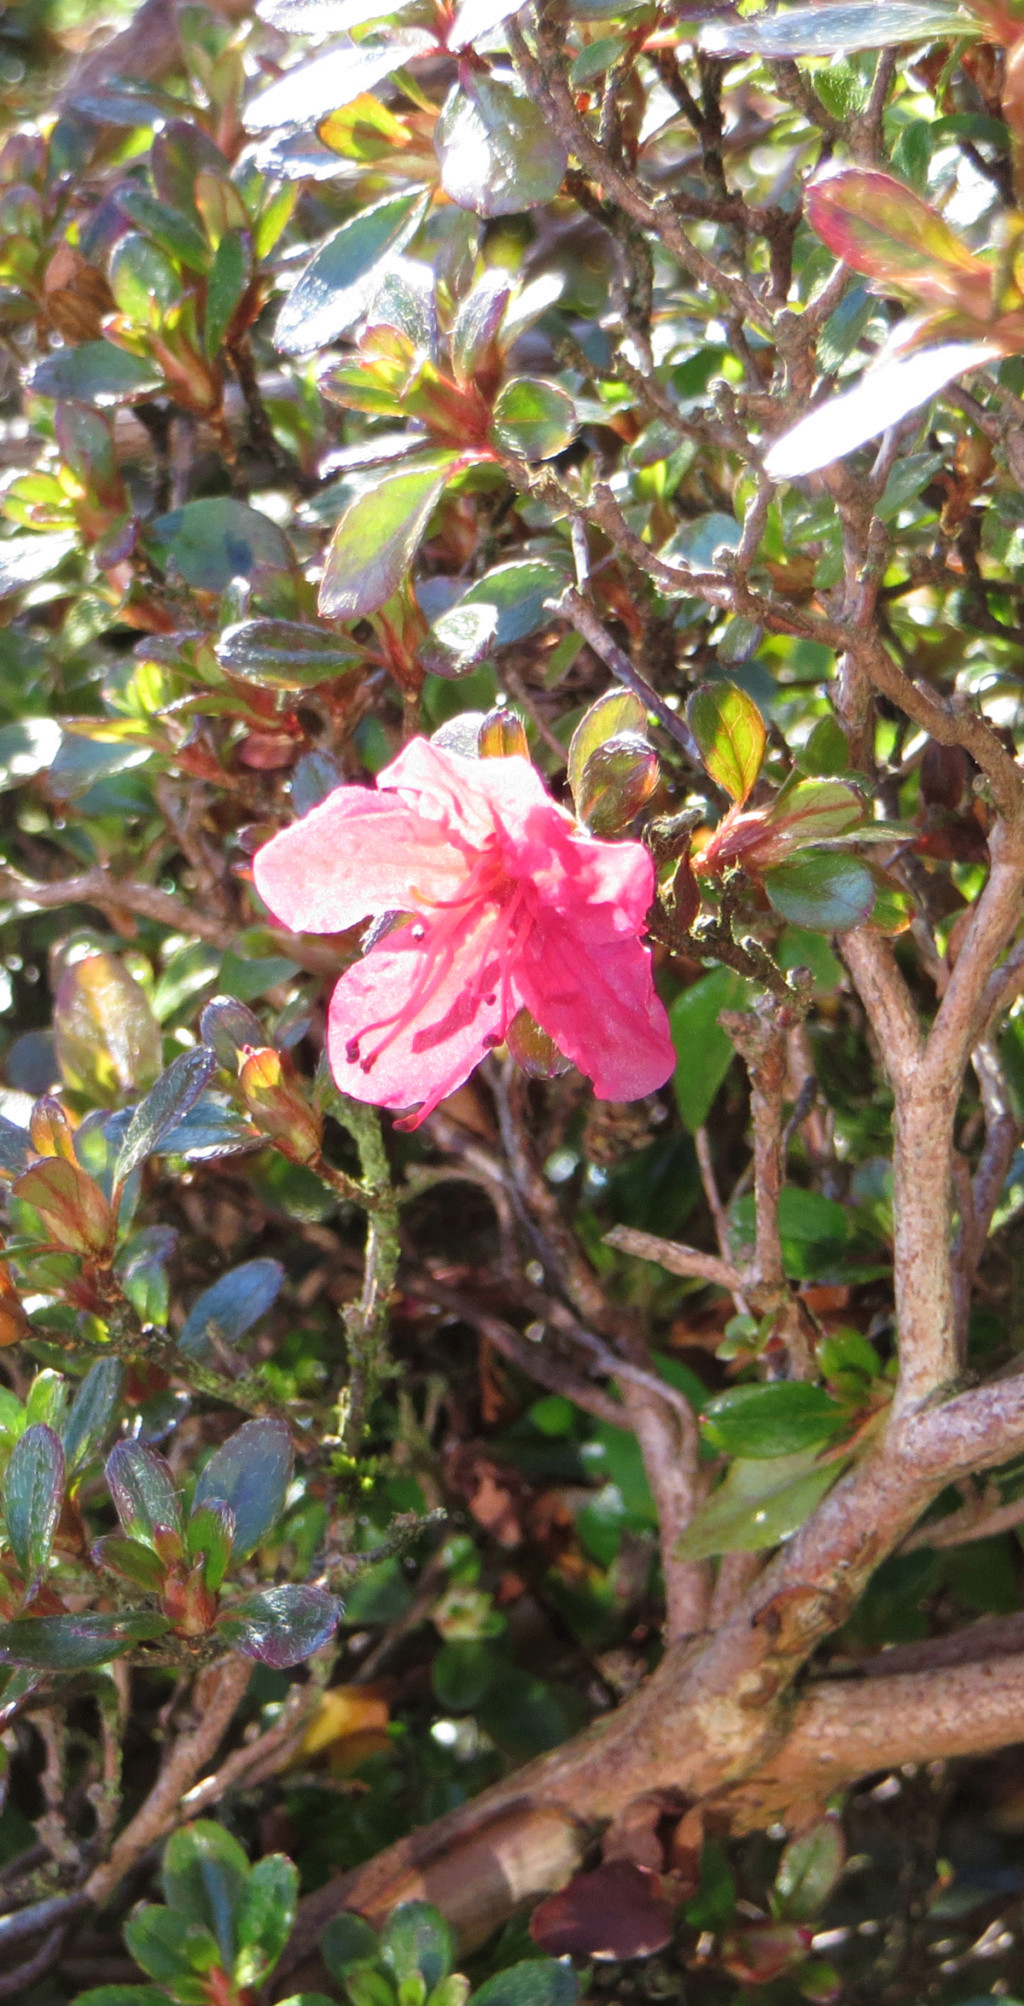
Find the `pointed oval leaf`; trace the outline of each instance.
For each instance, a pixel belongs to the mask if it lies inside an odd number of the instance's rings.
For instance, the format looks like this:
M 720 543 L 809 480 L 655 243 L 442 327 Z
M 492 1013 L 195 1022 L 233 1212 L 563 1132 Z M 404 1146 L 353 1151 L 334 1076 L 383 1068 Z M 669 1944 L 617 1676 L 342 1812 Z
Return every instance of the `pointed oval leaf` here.
M 319 610 L 325 618 L 354 619 L 379 610 L 402 584 L 440 496 L 456 469 L 464 463 L 456 453 L 439 454 L 380 480 L 374 487 L 356 497 L 339 520 L 329 548 L 319 595 Z
M 575 435 L 578 423 L 573 399 L 556 385 L 534 378 L 511 378 L 502 388 L 494 405 L 492 431 L 495 441 L 505 451 L 530 461 L 548 459 L 563 451 Z
M 46 1425 L 32 1425 L 16 1441 L 4 1478 L 3 1497 L 4 1518 L 11 1547 L 25 1580 L 33 1579 L 46 1567 L 64 1496 L 65 1460 L 60 1438 Z
M 782 854 L 773 847 L 781 841 L 795 849 L 850 833 L 866 820 L 866 804 L 863 797 L 851 783 L 839 779 L 810 777 L 786 786 L 765 815 L 765 828 L 772 832 L 773 854 Z
M 200 1474 L 193 1498 L 193 1509 L 213 1498 L 223 1500 L 235 1516 L 236 1526 L 232 1558 L 237 1562 L 251 1553 L 279 1518 L 294 1466 L 289 1432 L 282 1422 L 262 1418 L 245 1424 L 213 1455 Z
M 199 1046 L 178 1055 L 133 1112 L 115 1161 L 113 1179 L 115 1185 L 121 1185 L 175 1127 L 199 1098 L 217 1066 L 216 1055 L 206 1046 Z
M 180 1348 L 194 1355 L 202 1355 L 213 1339 L 225 1344 L 233 1344 L 262 1317 L 275 1301 L 284 1280 L 284 1267 L 276 1259 L 258 1257 L 228 1272 L 198 1297 L 188 1315 L 179 1338 Z
M 328 1923 L 321 1936 L 320 1949 L 329 1972 L 339 1983 L 343 1983 L 348 1972 L 356 1965 L 375 1962 L 379 1954 L 379 1939 L 376 1930 L 361 1916 L 353 1912 L 343 1912 Z
M 691 698 L 687 708 L 687 719 L 709 775 L 740 807 L 745 802 L 760 773 L 766 742 L 766 729 L 758 706 L 746 692 L 733 683 L 724 681 L 701 686 Z
M 444 191 L 455 204 L 487 217 L 514 214 L 556 199 L 567 166 L 568 150 L 539 107 L 526 97 L 515 82 L 484 73 L 473 73 L 452 89 L 433 133 Z
M 137 356 L 103 339 L 61 349 L 42 359 L 33 370 L 28 386 L 34 395 L 101 407 L 110 407 L 152 395 L 163 383 L 162 371 L 151 361 Z
M 774 481 L 791 480 L 829 465 L 902 420 L 918 406 L 927 402 L 952 380 L 1001 357 L 1003 351 L 992 342 L 951 341 L 895 358 L 870 370 L 852 390 L 830 400 L 804 418 L 774 442 L 764 458 L 764 470 Z
M 114 1218 L 99 1186 L 78 1163 L 57 1157 L 39 1159 L 13 1186 L 13 1195 L 33 1207 L 38 1214 L 44 1232 L 56 1245 L 70 1252 L 93 1256 L 108 1252 L 114 1231 Z
M 275 345 L 286 354 L 302 354 L 327 345 L 344 333 L 363 315 L 387 261 L 411 242 L 429 205 L 429 192 L 417 187 L 389 196 L 352 217 L 322 243 L 297 280 L 279 312 L 274 335 Z
M 803 1381 L 782 1381 L 771 1383 L 734 1386 L 706 1403 L 701 1419 L 706 1435 L 714 1447 L 725 1454 L 758 1460 L 790 1455 L 826 1442 L 848 1423 L 848 1412 L 821 1387 Z
M 86 1669 L 109 1662 L 140 1643 L 164 1635 L 170 1627 L 164 1617 L 144 1612 L 131 1612 L 27 1617 L 0 1625 L 0 1661 L 46 1670 L 65 1671 Z
M 236 1914 L 237 1952 L 233 1975 L 234 1986 L 246 1989 L 261 1985 L 280 1959 L 292 1930 L 296 1910 L 298 1890 L 298 1870 L 290 1859 L 281 1854 L 269 1854 L 259 1860 L 251 1870 L 244 1896 Z
M 816 1449 L 764 1461 L 735 1458 L 721 1483 L 702 1504 L 675 1545 L 674 1552 L 679 1559 L 696 1560 L 727 1552 L 764 1550 L 795 1533 L 842 1472 L 842 1461 L 818 1464 Z
M 210 1931 L 217 1943 L 224 1968 L 231 1971 L 237 1947 L 236 1918 L 244 1898 L 251 1867 L 239 1842 L 221 1825 L 211 1820 L 197 1820 L 172 1834 L 165 1847 L 160 1878 L 167 1905 L 188 1923 L 197 1923 Z
M 785 1847 L 776 1873 L 775 1890 L 781 1913 L 787 1920 L 798 1922 L 816 1919 L 840 1878 L 846 1859 L 846 1846 L 842 1825 L 836 1814 L 830 1814 L 791 1840 Z
M 124 1534 L 150 1545 L 157 1526 L 180 1531 L 182 1522 L 181 1502 L 168 1464 L 156 1451 L 135 1441 L 123 1441 L 115 1445 L 105 1467 L 106 1479 Z
M 266 1029 L 246 1004 L 230 996 L 215 996 L 202 1010 L 199 1026 L 201 1039 L 214 1051 L 220 1065 L 232 1075 L 237 1074 L 239 1053 L 244 1046 L 263 1047 L 266 1042 Z
M 450 1925 L 434 1906 L 424 1901 L 406 1901 L 393 1910 L 383 1929 L 380 1942 L 380 1955 L 383 1962 L 399 1982 L 421 1975 L 429 1992 L 455 1967 L 456 1941 Z
M 955 298 L 957 277 L 977 282 L 984 298 L 990 282 L 990 270 L 951 229 L 937 211 L 898 179 L 876 170 L 840 166 L 812 181 L 807 192 L 807 218 L 833 254 L 868 277 L 917 293 L 923 281 L 925 297 Z
M 244 113 L 248 130 L 262 131 L 285 125 L 309 128 L 329 113 L 348 104 L 409 61 L 436 48 L 436 38 L 428 29 L 391 27 L 385 42 L 372 39 L 358 44 L 347 37 L 312 60 L 300 63 L 255 98 Z
M 92 1365 L 78 1387 L 62 1431 L 62 1439 L 68 1474 L 74 1472 L 98 1447 L 111 1424 L 117 1409 L 124 1374 L 120 1361 L 114 1358 L 101 1358 Z
M 269 619 L 255 619 L 234 623 L 223 630 L 216 645 L 217 659 L 230 674 L 266 688 L 293 690 L 312 687 L 352 671 L 365 660 L 363 651 L 334 631 L 309 624 Z
M 243 1654 L 276 1669 L 285 1669 L 302 1661 L 331 1638 L 342 1610 L 337 1598 L 314 1586 L 286 1585 L 256 1592 L 233 1604 L 218 1625 L 218 1632 Z
M 630 691 L 614 689 L 607 692 L 589 708 L 574 731 L 570 744 L 567 765 L 569 785 L 578 814 L 585 769 L 592 755 L 608 740 L 622 734 L 643 735 L 646 729 L 647 713 L 641 700 Z
M 855 858 L 831 852 L 808 852 L 763 872 L 762 881 L 772 905 L 787 921 L 813 931 L 842 932 L 859 924 L 870 912 L 875 896 L 875 884 L 868 867 Z
M 239 575 L 251 580 L 260 570 L 290 572 L 294 565 L 293 553 L 283 532 L 266 514 L 228 495 L 193 500 L 153 521 L 148 529 L 162 563 L 171 562 L 187 584 L 197 590 L 224 592 Z
M 488 358 L 497 340 L 513 291 L 513 280 L 508 272 L 498 267 L 485 272 L 460 304 L 449 336 L 449 349 L 453 372 L 457 381 L 464 384 L 471 381 L 478 366 Z
M 122 1095 L 147 1089 L 159 1073 L 161 1060 L 161 1031 L 144 991 L 115 955 L 100 950 L 65 966 L 59 978 L 54 1011 L 54 1040 L 57 1061 L 64 1084 L 96 1101 L 109 1103 Z
M 816 0 L 814 5 L 791 7 L 774 16 L 741 21 L 710 21 L 700 27 L 699 46 L 718 55 L 757 54 L 773 60 L 807 56 L 831 56 L 839 51 L 852 52 L 929 39 L 936 36 L 978 34 L 978 23 L 956 5 L 956 0 L 929 0 L 856 0 Z

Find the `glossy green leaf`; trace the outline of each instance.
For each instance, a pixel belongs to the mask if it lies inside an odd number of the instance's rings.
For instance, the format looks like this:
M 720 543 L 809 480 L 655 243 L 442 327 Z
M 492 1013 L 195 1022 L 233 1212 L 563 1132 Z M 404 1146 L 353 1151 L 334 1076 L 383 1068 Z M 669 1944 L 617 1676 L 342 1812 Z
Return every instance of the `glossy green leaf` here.
M 222 1499 L 234 1514 L 236 1527 L 232 1556 L 236 1562 L 250 1554 L 279 1519 L 292 1473 L 293 1460 L 290 1436 L 283 1422 L 269 1419 L 249 1420 L 218 1449 L 202 1469 L 194 1492 L 193 1508 L 212 1499 Z
M 167 1632 L 167 1619 L 147 1612 L 129 1612 L 27 1617 L 0 1624 L 0 1661 L 44 1670 L 65 1671 L 87 1669 L 109 1662 L 142 1642 L 151 1641 Z
M 570 443 L 577 429 L 576 411 L 572 398 L 556 385 L 528 377 L 511 378 L 502 388 L 493 408 L 492 436 L 502 450 L 530 461 L 548 459 L 558 454 Z
M 143 1904 L 136 1908 L 123 1926 L 123 1937 L 130 1954 L 149 1977 L 169 1988 L 176 1999 L 195 1991 L 197 2006 L 206 1995 L 203 1988 L 186 1982 L 197 1974 L 215 1969 L 220 1961 L 219 1947 L 210 1930 L 196 1921 L 185 1924 L 181 1913 L 156 1904 Z M 179 1990 L 176 1982 L 183 1979 L 187 1984 Z
M 704 1124 L 735 1055 L 733 1044 L 717 1020 L 722 1011 L 742 1008 L 749 990 L 743 978 L 722 966 L 702 976 L 679 995 L 672 1004 L 668 1018 L 678 1061 L 673 1081 L 677 1104 L 684 1123 L 691 1132 Z
M 149 531 L 162 561 L 170 563 L 190 587 L 210 592 L 223 593 L 237 576 L 251 580 L 260 569 L 289 572 L 293 567 L 293 554 L 284 533 L 264 514 L 233 497 L 221 496 L 198 499 L 154 520 Z
M 152 1548 L 138 1540 L 110 1533 L 94 1542 L 91 1552 L 94 1563 L 105 1568 L 149 1593 L 161 1593 L 165 1582 L 165 1570 L 163 1562 Z
M 221 665 L 232 675 L 264 687 L 291 690 L 313 687 L 354 671 L 365 659 L 363 652 L 344 637 L 320 626 L 281 620 L 257 619 L 237 622 L 224 629 L 216 643 L 216 654 Z
M 123 1382 L 123 1366 L 116 1358 L 100 1358 L 92 1365 L 79 1384 L 61 1431 L 63 1447 L 69 1474 L 85 1463 L 98 1448 L 114 1420 Z
M 759 775 L 766 745 L 766 729 L 759 709 L 748 693 L 729 681 L 702 685 L 691 698 L 687 708 L 687 719 L 709 775 L 739 806 L 745 802 Z
M 818 719 L 803 746 L 796 754 L 796 764 L 801 771 L 816 777 L 832 777 L 842 775 L 849 767 L 849 749 L 845 734 L 835 717 L 829 714 Z
M 345 106 L 411 60 L 436 46 L 435 36 L 426 29 L 391 27 L 384 41 L 371 38 L 355 44 L 348 36 L 311 61 L 299 63 L 260 95 L 246 108 L 245 118 L 250 130 L 265 131 L 281 125 L 312 126 L 328 113 Z
M 497 267 L 483 273 L 460 304 L 448 339 L 453 372 L 457 381 L 464 384 L 471 382 L 479 368 L 494 359 L 499 334 L 513 291 L 513 280 L 509 273 Z
M 875 884 L 869 869 L 857 859 L 840 853 L 809 851 L 764 872 L 762 881 L 772 905 L 787 920 L 813 931 L 842 932 L 857 925 L 869 915 L 875 897 Z
M 716 1449 L 729 1455 L 758 1460 L 790 1455 L 827 1441 L 847 1423 L 847 1413 L 823 1388 L 807 1382 L 778 1381 L 772 1383 L 736 1385 L 706 1403 L 702 1418 L 706 1436 Z
M 137 232 L 130 232 L 118 240 L 111 255 L 109 280 L 119 311 L 129 320 L 143 327 L 157 327 L 165 316 L 183 297 L 185 284 L 180 273 L 161 249 L 147 237 Z
M 287 354 L 303 354 L 332 343 L 358 320 L 366 307 L 387 262 L 411 242 L 429 206 L 429 192 L 417 187 L 384 197 L 374 205 L 360 210 L 322 243 L 300 275 L 278 314 L 274 337 L 277 347 Z
M 208 239 L 195 221 L 181 210 L 155 196 L 138 184 L 128 184 L 118 191 L 118 205 L 130 219 L 165 252 L 178 261 L 190 272 L 206 274 L 210 268 L 212 253 Z
M 212 1499 L 192 1510 L 185 1528 L 185 1545 L 189 1560 L 203 1559 L 203 1582 L 214 1594 L 221 1587 L 230 1563 L 236 1528 L 234 1514 L 222 1500 Z
M 641 734 L 621 733 L 607 740 L 592 753 L 584 767 L 577 806 L 580 821 L 596 836 L 609 836 L 627 828 L 658 786 L 660 770 L 657 754 Z
M 803 1523 L 842 1471 L 840 1462 L 820 1465 L 813 1450 L 763 1461 L 737 1458 L 730 1464 L 721 1483 L 702 1504 L 673 1548 L 677 1559 L 698 1560 L 726 1552 L 763 1550 L 792 1535 Z
M 3 1511 L 8 1540 L 25 1581 L 33 1580 L 46 1567 L 64 1498 L 65 1462 L 63 1447 L 57 1434 L 47 1425 L 32 1425 L 19 1437 L 10 1456 L 3 1484 Z
M 551 619 L 544 602 L 559 597 L 569 580 L 569 571 L 549 559 L 517 559 L 492 568 L 464 592 L 458 602 L 459 608 L 471 605 L 489 605 L 495 608 L 497 619 L 495 646 L 507 646 L 526 638 Z
M 291 1860 L 279 1853 L 266 1855 L 252 1868 L 243 1897 L 236 1911 L 237 1952 L 233 1975 L 235 1985 L 245 1988 L 261 1985 L 279 1961 L 291 1932 L 295 1916 L 298 1892 L 298 1872 Z
M 575 729 L 569 746 L 567 774 L 570 789 L 578 813 L 585 769 L 592 755 L 605 743 L 621 734 L 644 735 L 647 723 L 647 713 L 640 699 L 629 690 L 611 689 L 591 705 Z
M 454 679 L 466 673 L 486 656 L 497 637 L 498 619 L 496 607 L 485 602 L 475 604 L 460 603 L 437 617 L 418 652 L 419 663 L 424 670 L 447 679 Z
M 340 518 L 329 547 L 319 595 L 319 610 L 325 618 L 354 619 L 376 611 L 400 588 L 446 484 L 461 463 L 459 454 L 438 454 L 384 478 L 357 496 Z
M 196 1923 L 210 1931 L 217 1944 L 223 1966 L 231 1972 L 237 1948 L 237 1915 L 243 1902 L 250 1873 L 249 1861 L 237 1840 L 220 1823 L 200 1819 L 173 1833 L 165 1846 L 160 1878 L 165 1901 L 187 1924 Z
M 450 92 L 435 128 L 434 139 L 444 191 L 455 204 L 487 217 L 515 214 L 556 199 L 567 165 L 567 148 L 542 111 L 510 76 L 470 71 Z
M 342 1609 L 338 1599 L 318 1587 L 287 1584 L 255 1592 L 232 1604 L 218 1623 L 219 1633 L 237 1650 L 277 1670 L 302 1662 L 332 1637 Z
M 817 1918 L 840 1878 L 846 1859 L 846 1848 L 842 1824 L 836 1815 L 830 1814 L 790 1840 L 784 1850 L 776 1872 L 775 1891 L 780 1913 L 785 1919 L 796 1922 L 811 1921 Z
M 180 1053 L 134 1110 L 123 1138 L 113 1169 L 113 1183 L 118 1186 L 154 1151 L 200 1097 L 217 1066 L 215 1054 L 203 1045 Z
M 105 1466 L 106 1479 L 124 1534 L 151 1545 L 156 1528 L 181 1529 L 182 1517 L 181 1501 L 168 1464 L 154 1449 L 133 1440 L 124 1440 L 116 1444 Z
M 149 396 L 163 385 L 162 372 L 152 361 L 136 356 L 106 340 L 100 339 L 57 350 L 37 363 L 30 379 L 30 387 L 35 395 L 104 407 L 114 406 Z
M 414 1900 L 403 1903 L 393 1910 L 382 1931 L 380 1943 L 381 1960 L 399 1982 L 421 1975 L 429 1992 L 453 1969 L 456 1955 L 456 1941 L 452 1929 L 441 1913 L 428 1902 Z
M 473 2006 L 574 2006 L 580 1995 L 579 1979 L 569 1963 L 542 1957 L 519 1963 L 488 1978 L 473 1994 Z
M 342 1912 L 326 1925 L 320 1939 L 320 1950 L 331 1976 L 341 1984 L 354 1965 L 377 1960 L 379 1953 L 379 1938 L 375 1929 L 361 1916 L 352 1912 Z
M 863 797 L 852 784 L 839 778 L 811 777 L 790 779 L 765 814 L 765 826 L 771 833 L 773 858 L 783 862 L 782 846 L 797 850 L 851 833 L 866 821 L 866 805 Z
M 237 228 L 228 228 L 218 243 L 208 277 L 204 323 L 204 346 L 207 357 L 212 360 L 218 357 L 249 283 L 252 258 L 251 243 L 246 233 Z

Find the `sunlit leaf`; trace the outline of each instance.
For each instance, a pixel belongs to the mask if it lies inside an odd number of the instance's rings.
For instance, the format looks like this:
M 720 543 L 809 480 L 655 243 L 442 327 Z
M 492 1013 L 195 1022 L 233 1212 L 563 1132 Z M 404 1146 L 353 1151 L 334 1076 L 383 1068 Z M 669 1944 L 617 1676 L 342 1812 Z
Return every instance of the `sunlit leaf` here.
M 371 40 L 356 44 L 349 37 L 311 61 L 300 63 L 253 100 L 244 113 L 248 129 L 260 131 L 283 125 L 311 126 L 335 109 L 345 105 L 409 61 L 436 46 L 436 38 L 429 30 L 417 28 L 390 28 L 386 42 Z
M 433 136 L 444 190 L 454 203 L 488 217 L 512 214 L 552 201 L 559 191 L 567 163 L 567 147 L 542 113 L 513 79 L 481 72 L 471 72 L 454 87 L 444 105 Z
M 756 53 L 771 59 L 833 55 L 836 51 L 856 51 L 950 35 L 978 34 L 978 22 L 952 1 L 932 0 L 932 4 L 919 4 L 913 0 L 822 0 L 822 4 L 785 8 L 776 15 L 740 21 L 709 21 L 700 28 L 700 46 L 718 55 Z
M 758 707 L 746 692 L 733 683 L 724 681 L 701 686 L 689 701 L 687 719 L 710 777 L 740 806 L 746 800 L 759 774 L 766 744 L 766 729 Z
M 324 240 L 294 285 L 279 313 L 273 338 L 283 353 L 300 354 L 328 345 L 355 323 L 366 307 L 386 261 L 411 241 L 428 207 L 429 195 L 418 187 L 387 198 L 360 211 Z
M 774 481 L 793 480 L 830 464 L 897 423 L 956 378 L 1000 358 L 1002 351 L 993 342 L 947 342 L 890 360 L 867 372 L 856 388 L 825 403 L 776 440 L 764 457 L 765 470 Z
M 375 486 L 358 495 L 338 521 L 328 552 L 319 594 L 319 610 L 326 619 L 353 619 L 377 611 L 400 588 L 439 498 L 460 461 L 456 453 L 437 455 L 381 479 Z

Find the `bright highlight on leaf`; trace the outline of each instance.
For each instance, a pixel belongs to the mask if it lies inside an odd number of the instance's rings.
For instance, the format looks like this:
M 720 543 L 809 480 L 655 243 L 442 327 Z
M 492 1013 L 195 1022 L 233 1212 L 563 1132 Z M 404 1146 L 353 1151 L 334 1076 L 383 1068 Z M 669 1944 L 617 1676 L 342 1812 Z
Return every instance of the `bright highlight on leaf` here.
M 703 684 L 690 700 L 687 711 L 687 720 L 696 740 L 709 775 L 740 807 L 745 802 L 758 777 L 764 755 L 767 735 L 761 713 L 751 697 L 734 683 Z
M 957 341 L 923 349 L 881 364 L 869 371 L 854 389 L 825 403 L 776 440 L 764 457 L 764 469 L 774 481 L 793 480 L 827 466 L 899 422 L 957 378 L 1001 358 L 1003 350 L 989 341 Z

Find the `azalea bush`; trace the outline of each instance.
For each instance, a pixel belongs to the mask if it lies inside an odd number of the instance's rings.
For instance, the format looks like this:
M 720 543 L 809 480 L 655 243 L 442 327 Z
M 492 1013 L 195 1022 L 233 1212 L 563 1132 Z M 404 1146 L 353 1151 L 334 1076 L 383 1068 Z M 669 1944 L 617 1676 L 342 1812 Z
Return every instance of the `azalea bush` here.
M 0 1741 L 0 1995 L 96 2005 L 573 2006 L 577 1998 L 870 2002 L 1022 1995 L 1024 1052 L 1024 6 L 1017 0 L 535 1 L 155 0 L 108 20 L 27 2 L 0 19 Z

